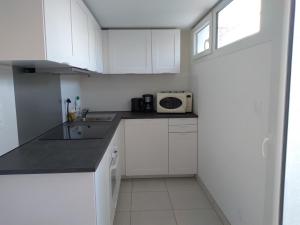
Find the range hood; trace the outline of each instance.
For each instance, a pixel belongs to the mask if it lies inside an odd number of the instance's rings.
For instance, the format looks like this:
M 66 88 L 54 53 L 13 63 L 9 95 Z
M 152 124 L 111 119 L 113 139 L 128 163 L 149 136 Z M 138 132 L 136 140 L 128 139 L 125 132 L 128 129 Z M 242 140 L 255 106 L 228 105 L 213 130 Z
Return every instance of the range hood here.
M 21 61 L 23 60 L 18 60 L 16 61 L 6 61 L 0 62 L 0 65 L 6 65 L 14 67 L 18 67 L 25 74 L 43 74 L 62 75 L 60 74 L 69 75 L 85 75 L 90 76 L 94 75 L 98 76 L 103 74 L 101 73 L 89 70 L 71 66 L 67 64 L 63 64 L 49 61 L 39 60 L 27 60 Z
M 47 68 L 43 67 L 44 68 L 36 67 L 38 68 L 32 67 L 25 67 L 27 68 L 23 68 L 23 72 L 29 74 L 27 73 L 34 74 L 45 74 L 62 75 L 60 74 L 67 75 L 88 75 L 86 76 L 95 75 L 99 75 L 102 73 L 93 72 L 95 71 L 90 71 L 86 69 L 83 69 L 75 67 L 51 67 Z

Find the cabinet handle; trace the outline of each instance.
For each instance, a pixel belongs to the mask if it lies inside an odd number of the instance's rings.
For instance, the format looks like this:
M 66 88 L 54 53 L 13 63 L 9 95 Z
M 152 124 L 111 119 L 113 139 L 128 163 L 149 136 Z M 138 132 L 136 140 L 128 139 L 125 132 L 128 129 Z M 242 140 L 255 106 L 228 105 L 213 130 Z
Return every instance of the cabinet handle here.
M 198 133 L 194 131 L 188 132 L 183 132 L 177 131 L 179 132 L 168 132 L 171 134 L 175 134 L 186 135 L 191 134 L 195 134 Z
M 269 143 L 270 139 L 271 138 L 268 137 L 264 138 L 264 139 L 261 146 L 262 156 L 262 157 L 266 159 L 267 157 L 267 146 L 266 148 L 268 141 Z

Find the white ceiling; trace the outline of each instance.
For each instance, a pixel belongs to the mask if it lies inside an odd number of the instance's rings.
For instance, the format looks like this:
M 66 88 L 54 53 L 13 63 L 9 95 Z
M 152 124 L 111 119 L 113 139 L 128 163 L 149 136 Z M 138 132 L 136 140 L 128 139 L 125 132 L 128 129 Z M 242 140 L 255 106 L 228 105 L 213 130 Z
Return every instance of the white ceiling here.
M 216 4 L 219 0 L 84 0 L 97 19 L 103 28 L 150 28 L 148 27 L 156 28 L 165 27 L 176 28 L 186 28 L 192 26 L 198 20 L 207 13 L 210 8 Z

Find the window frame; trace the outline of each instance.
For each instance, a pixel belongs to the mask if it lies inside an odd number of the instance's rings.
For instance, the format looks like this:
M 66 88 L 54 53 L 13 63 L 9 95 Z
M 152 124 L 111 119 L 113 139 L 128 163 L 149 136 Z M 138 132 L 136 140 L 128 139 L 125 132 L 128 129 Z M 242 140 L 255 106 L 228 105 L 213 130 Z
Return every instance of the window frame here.
M 213 35 L 214 39 L 214 50 L 216 51 L 226 48 L 226 47 L 235 45 L 237 43 L 244 42 L 244 41 L 249 39 L 249 40 L 258 35 L 262 32 L 262 16 L 261 14 L 260 21 L 260 27 L 259 31 L 250 35 L 246 36 L 242 38 L 232 42 L 226 45 L 219 47 L 218 46 L 218 23 L 219 19 L 218 16 L 219 12 L 223 10 L 225 8 L 231 3 L 236 0 L 223 0 L 215 7 L 212 10 L 214 21 Z M 261 0 L 261 11 L 263 6 L 263 1 Z
M 192 37 L 193 41 L 192 50 L 192 55 L 194 59 L 200 58 L 210 54 L 212 53 L 214 47 L 213 38 L 213 15 L 211 11 L 209 14 L 208 14 L 202 19 L 200 21 L 192 30 Z M 209 49 L 203 51 L 199 53 L 197 53 L 197 34 L 207 26 L 208 24 L 209 26 Z

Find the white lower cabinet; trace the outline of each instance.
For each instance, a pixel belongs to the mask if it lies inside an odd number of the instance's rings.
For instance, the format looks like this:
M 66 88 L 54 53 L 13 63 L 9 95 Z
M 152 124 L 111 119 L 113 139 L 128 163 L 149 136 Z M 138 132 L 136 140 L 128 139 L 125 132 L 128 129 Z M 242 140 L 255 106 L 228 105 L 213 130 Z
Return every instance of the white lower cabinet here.
M 197 172 L 197 133 L 169 133 L 169 174 L 172 175 L 179 175 L 196 174 Z
M 121 152 L 124 144 L 122 137 L 124 130 L 122 120 L 98 167 L 96 172 L 73 173 L 44 174 L 0 175 L 0 225 L 39 225 L 43 224 L 56 225 L 112 225 L 114 213 L 116 206 L 116 201 L 120 187 L 121 169 L 120 165 L 117 160 L 115 151 Z M 114 177 L 113 171 L 116 172 Z
M 111 197 L 110 190 L 110 183 L 109 170 L 111 155 L 111 149 L 108 149 L 101 162 L 95 174 L 96 199 L 97 221 L 97 225 L 110 225 L 112 224 L 111 220 L 111 216 L 110 195 Z
M 182 118 L 178 119 L 131 119 L 125 120 L 125 152 L 126 176 L 141 176 L 164 175 L 192 175 L 197 173 L 197 118 Z
M 117 129 L 111 142 L 111 158 L 109 168 L 109 173 L 110 193 L 109 191 L 110 201 L 110 224 L 113 224 L 113 222 L 115 215 L 119 193 L 121 181 L 122 169 L 123 165 L 122 164 L 122 160 L 124 148 L 124 140 L 123 138 L 124 134 L 124 130 L 123 121 L 121 121 Z
M 197 133 L 194 129 L 198 119 L 132 119 L 121 121 L 96 171 L 97 172 L 77 173 L 43 174 L 5 175 L 0 176 L 0 225 L 40 225 L 49 222 L 48 224 L 63 225 L 69 224 L 76 225 L 112 225 L 114 218 L 120 185 L 121 175 L 134 176 L 177 175 L 195 174 L 197 169 Z
M 168 119 L 131 119 L 129 120 L 125 120 L 125 147 L 126 175 L 129 176 L 160 175 L 164 175 L 168 174 Z
M 169 119 L 169 175 L 189 175 L 197 173 L 197 146 L 198 140 L 197 142 L 198 137 L 197 128 L 197 118 L 177 118 L 173 119 Z
M 122 166 L 122 158 L 124 147 L 124 126 L 122 120 L 119 125 L 103 158 L 95 174 L 96 199 L 97 221 L 97 225 L 112 225 L 113 223 L 116 209 L 121 180 Z
M 121 176 L 125 176 L 126 175 L 125 160 L 125 131 L 124 124 L 125 124 L 124 120 L 121 120 L 120 124 L 118 128 L 118 136 L 117 143 L 119 147 L 120 159 L 120 170 Z

